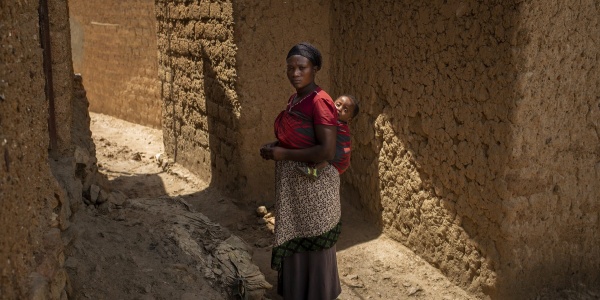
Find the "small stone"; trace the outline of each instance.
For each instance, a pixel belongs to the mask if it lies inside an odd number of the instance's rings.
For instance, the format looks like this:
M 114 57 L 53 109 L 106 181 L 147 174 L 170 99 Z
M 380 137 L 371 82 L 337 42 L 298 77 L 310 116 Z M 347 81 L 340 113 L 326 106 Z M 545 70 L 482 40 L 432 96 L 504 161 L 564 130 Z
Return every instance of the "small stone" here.
M 163 154 L 161 153 L 159 153 L 154 156 L 156 162 L 159 167 L 162 165 L 163 161 Z
M 87 150 L 77 146 L 75 150 L 74 157 L 75 155 L 75 162 L 81 164 L 88 165 L 88 164 L 90 160 L 90 155 L 88 151 Z
M 345 277 L 350 280 L 354 280 L 358 279 L 358 275 L 356 274 L 350 274 Z
M 98 204 L 100 204 L 104 203 L 108 200 L 109 194 L 110 196 L 109 192 L 108 192 L 104 190 L 100 190 L 99 195 L 96 202 Z
M 260 217 L 261 217 L 265 216 L 268 212 L 266 207 L 264 206 L 259 206 L 256 210 L 257 215 Z
M 408 295 L 411 296 L 422 290 L 421 287 L 417 286 L 413 286 L 415 287 L 410 287 L 407 292 Z
M 248 227 L 245 224 L 241 223 L 237 223 L 236 228 L 237 226 L 237 230 L 242 231 L 246 229 Z
M 126 195 L 119 191 L 115 191 L 110 194 L 114 197 L 107 199 L 110 201 L 114 201 L 112 202 L 115 206 L 119 207 L 123 206 L 127 198 Z
M 99 213 L 104 215 L 109 214 L 112 210 L 109 202 L 105 202 L 101 204 L 100 204 L 97 209 Z
M 259 218 L 258 220 L 258 224 L 263 225 L 267 223 L 267 221 L 263 218 Z
M 115 202 L 113 193 L 109 193 L 107 197 L 106 203 L 107 202 L 113 205 L 113 206 L 115 205 L 114 202 Z
M 136 152 L 132 154 L 131 158 L 132 160 L 141 161 L 142 159 L 141 154 L 138 152 Z
M 93 183 L 90 187 L 90 201 L 95 204 L 97 201 L 99 195 L 100 189 L 101 188 L 94 184 Z
M 59 226 L 60 224 L 58 219 L 58 215 L 57 214 L 53 212 L 50 217 L 50 227 L 55 228 Z

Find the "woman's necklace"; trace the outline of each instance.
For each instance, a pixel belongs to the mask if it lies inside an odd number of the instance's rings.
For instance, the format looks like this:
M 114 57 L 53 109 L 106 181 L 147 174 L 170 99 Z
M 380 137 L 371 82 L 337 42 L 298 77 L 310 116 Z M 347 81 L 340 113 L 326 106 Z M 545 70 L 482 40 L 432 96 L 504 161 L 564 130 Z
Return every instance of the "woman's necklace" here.
M 296 95 L 292 101 L 288 104 L 288 112 L 291 112 L 292 108 L 299 104 L 304 100 L 310 96 L 314 93 L 316 93 L 316 90 L 313 90 L 312 92 L 308 94 L 304 97 L 298 101 L 294 103 L 294 100 L 296 100 L 298 96 L 296 93 Z

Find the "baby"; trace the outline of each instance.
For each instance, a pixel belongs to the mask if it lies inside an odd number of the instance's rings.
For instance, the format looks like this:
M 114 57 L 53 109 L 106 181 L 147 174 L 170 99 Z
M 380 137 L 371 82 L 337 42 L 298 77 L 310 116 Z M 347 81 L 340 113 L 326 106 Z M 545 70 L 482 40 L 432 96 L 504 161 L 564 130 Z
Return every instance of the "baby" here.
M 314 180 L 316 180 L 320 174 L 321 170 L 329 164 L 332 164 L 338 170 L 339 174 L 344 173 L 350 164 L 351 140 L 349 127 L 348 125 L 351 120 L 358 115 L 359 111 L 358 103 L 354 97 L 350 95 L 340 95 L 334 102 L 335 105 L 338 112 L 336 148 L 336 153 L 334 159 L 330 161 L 325 161 L 314 164 L 308 164 L 305 166 L 298 166 L 297 169 L 303 174 Z

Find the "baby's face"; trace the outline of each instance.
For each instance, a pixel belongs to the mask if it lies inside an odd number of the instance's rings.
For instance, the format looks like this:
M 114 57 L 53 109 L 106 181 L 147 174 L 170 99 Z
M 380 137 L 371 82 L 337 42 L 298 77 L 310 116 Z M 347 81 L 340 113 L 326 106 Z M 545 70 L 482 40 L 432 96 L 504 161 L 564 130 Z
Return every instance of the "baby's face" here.
M 347 122 L 352 118 L 354 113 L 355 105 L 352 101 L 352 100 L 345 96 L 341 96 L 334 101 L 334 103 L 337 109 L 339 117 L 338 118 L 340 121 Z

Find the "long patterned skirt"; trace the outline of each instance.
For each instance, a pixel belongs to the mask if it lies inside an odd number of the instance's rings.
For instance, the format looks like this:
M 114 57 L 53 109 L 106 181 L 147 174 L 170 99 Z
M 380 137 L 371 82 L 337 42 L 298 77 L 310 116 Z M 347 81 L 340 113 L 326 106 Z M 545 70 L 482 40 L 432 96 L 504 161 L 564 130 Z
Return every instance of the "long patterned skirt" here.
M 286 299 L 334 299 L 341 293 L 335 250 L 335 245 L 341 231 L 341 211 L 339 193 L 340 182 L 337 170 L 331 164 L 324 169 L 315 182 L 295 169 L 303 163 L 288 161 L 277 161 L 276 166 L 276 208 L 275 244 L 272 257 L 272 268 L 279 271 L 278 293 Z

